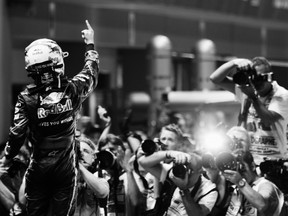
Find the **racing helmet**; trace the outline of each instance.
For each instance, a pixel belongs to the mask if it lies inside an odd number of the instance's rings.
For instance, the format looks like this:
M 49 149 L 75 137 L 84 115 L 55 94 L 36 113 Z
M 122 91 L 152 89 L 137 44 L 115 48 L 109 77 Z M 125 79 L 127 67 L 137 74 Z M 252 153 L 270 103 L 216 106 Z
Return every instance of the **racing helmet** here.
M 64 69 L 65 67 L 63 59 L 68 56 L 68 52 L 63 52 L 60 46 L 54 41 L 46 38 L 42 38 L 34 41 L 29 45 L 25 49 L 25 68 L 28 73 L 28 76 L 32 77 L 34 80 L 38 79 L 42 83 L 49 81 L 55 77 L 59 78 L 59 77 L 64 75 Z

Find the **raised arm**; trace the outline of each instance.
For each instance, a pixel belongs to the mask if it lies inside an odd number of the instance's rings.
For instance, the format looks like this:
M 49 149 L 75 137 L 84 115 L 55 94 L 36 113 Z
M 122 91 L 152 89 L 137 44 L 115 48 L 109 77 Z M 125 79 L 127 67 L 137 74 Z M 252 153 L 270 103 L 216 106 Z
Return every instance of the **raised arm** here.
M 79 95 L 85 99 L 93 90 L 97 85 L 98 81 L 99 67 L 99 57 L 98 52 L 94 50 L 94 31 L 93 29 L 87 20 L 85 20 L 87 28 L 81 31 L 82 37 L 86 46 L 85 59 L 85 63 L 83 68 L 81 72 L 74 76 L 72 80 L 75 84 L 76 85 L 79 92 Z
M 165 167 L 163 163 L 161 163 L 165 161 L 168 162 L 173 160 L 175 163 L 184 164 L 189 161 L 191 160 L 191 158 L 189 154 L 178 151 L 171 151 L 173 150 L 165 151 L 158 151 L 148 156 L 145 156 L 140 148 L 138 155 L 138 161 L 141 166 L 148 172 L 149 172 L 153 175 L 158 179 L 161 179 L 161 174 L 163 170 Z
M 227 76 L 230 74 L 235 73 L 237 68 L 243 68 L 241 69 L 247 68 L 252 64 L 250 60 L 237 58 L 229 61 L 225 63 L 215 70 L 210 76 L 210 80 L 217 85 L 218 85 L 224 89 L 233 93 L 235 93 L 235 84 L 231 78 Z
M 80 163 L 79 164 L 79 169 L 80 173 L 84 180 L 87 184 L 92 191 L 93 189 L 93 191 L 97 197 L 98 198 L 104 198 L 108 196 L 109 192 L 109 185 L 107 181 L 103 178 L 100 178 L 98 177 L 94 174 L 90 172 Z

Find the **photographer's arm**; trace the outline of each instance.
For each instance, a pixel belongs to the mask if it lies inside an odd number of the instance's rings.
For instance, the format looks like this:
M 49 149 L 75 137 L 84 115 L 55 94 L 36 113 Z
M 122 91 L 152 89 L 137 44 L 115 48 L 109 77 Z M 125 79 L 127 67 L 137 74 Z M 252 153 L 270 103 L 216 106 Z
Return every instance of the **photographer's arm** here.
M 254 107 L 259 117 L 260 117 L 262 121 L 269 124 L 273 124 L 274 123 L 280 119 L 284 118 L 279 114 L 278 113 L 267 109 L 265 105 L 260 101 L 258 97 L 255 96 L 251 98 L 251 97 L 248 96 L 252 101 Z
M 23 177 L 22 181 L 22 185 L 21 183 L 18 193 L 18 198 L 19 202 L 23 208 L 24 206 L 25 208 L 26 203 L 27 199 L 26 201 L 25 192 L 26 184 L 25 177 Z
M 235 93 L 235 85 L 232 80 L 227 78 L 227 75 L 237 68 L 237 66 L 234 62 L 234 60 L 230 60 L 232 61 L 227 62 L 222 65 L 211 74 L 209 78 L 214 84 L 218 85 L 224 89 L 233 93 Z
M 133 136 L 133 134 L 132 134 L 128 136 L 127 139 L 127 143 L 129 147 L 133 154 L 134 152 L 135 154 L 136 150 L 140 147 L 138 146 L 141 146 L 141 144 L 140 140 Z
M 141 204 L 141 198 L 142 194 L 136 182 L 133 172 L 134 169 L 133 164 L 135 159 L 135 155 L 131 157 L 131 153 L 130 149 L 125 150 L 129 152 L 130 152 L 130 159 L 124 169 L 125 169 L 127 177 L 127 198 L 129 198 L 131 206 L 130 205 L 131 210 L 132 208 L 134 209 L 137 205 Z
M 140 152 L 142 151 L 140 148 L 139 152 L 138 161 L 141 166 L 148 172 L 149 172 L 153 175 L 158 179 L 162 178 L 161 177 L 162 170 L 166 168 L 164 167 L 162 163 L 163 161 L 170 162 L 173 160 L 175 163 L 184 164 L 189 161 L 191 159 L 189 154 L 177 151 L 170 150 L 168 151 L 158 151 L 148 156 L 144 156 L 146 155 Z
M 250 203 L 261 213 L 265 212 L 270 205 L 269 206 L 269 201 L 272 194 L 271 191 L 275 190 L 274 189 L 271 184 L 264 184 L 266 185 L 262 187 L 262 190 L 260 186 L 259 188 L 259 192 L 254 190 L 249 184 L 246 184 L 244 187 L 240 188 L 241 193 L 243 194 L 248 201 Z
M 87 184 L 89 188 L 91 188 L 97 197 L 98 198 L 104 198 L 108 196 L 109 192 L 109 185 L 107 181 L 103 178 L 100 178 L 90 172 L 80 163 L 79 164 L 79 169 L 80 173 L 84 180 Z
M 268 204 L 267 201 L 268 201 L 267 196 L 261 196 L 263 195 L 253 189 L 245 180 L 245 182 L 244 186 L 239 186 L 239 182 L 242 180 L 243 182 L 243 177 L 241 176 L 239 172 L 232 170 L 225 170 L 223 174 L 226 179 L 235 185 L 240 189 L 240 191 L 248 201 L 250 203 L 259 211 L 262 212 L 266 210 Z
M 160 180 L 162 171 L 164 168 L 162 161 L 166 159 L 166 151 L 161 151 L 155 152 L 151 155 L 147 156 L 144 155 L 140 147 L 138 154 L 138 162 L 146 171 L 150 173 L 158 179 Z
M 14 203 L 15 203 L 15 197 L 13 193 L 8 189 L 4 183 L 0 180 L 0 189 L 1 187 L 0 194 L 0 202 L 4 205 L 7 210 L 11 209 L 12 208 Z

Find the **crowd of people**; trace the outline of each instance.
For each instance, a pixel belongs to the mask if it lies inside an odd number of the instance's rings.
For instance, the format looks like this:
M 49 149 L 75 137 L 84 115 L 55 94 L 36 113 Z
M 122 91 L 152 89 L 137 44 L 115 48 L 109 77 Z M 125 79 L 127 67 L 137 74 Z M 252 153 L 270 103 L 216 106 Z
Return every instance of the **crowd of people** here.
M 223 148 L 216 152 L 212 152 L 197 145 L 192 134 L 186 134 L 183 121 L 175 121 L 179 116 L 166 122 L 151 138 L 144 132 L 134 131 L 126 124 L 120 130 L 122 134 L 116 134 L 111 131 L 113 120 L 104 107 L 99 106 L 97 110 L 102 126 L 95 126 L 89 116 L 81 116 L 81 107 L 83 102 L 96 87 L 98 81 L 99 65 L 99 58 L 94 46 L 94 30 L 86 20 L 86 28 L 81 32 L 86 48 L 84 65 L 82 71 L 70 79 L 65 76 L 64 59 L 67 55 L 54 40 L 40 39 L 33 42 L 25 49 L 26 70 L 34 82 L 19 94 L 7 143 L 1 145 L 0 178 L 0 216 L 16 215 L 29 216 L 66 216 L 189 216 L 288 216 L 288 188 L 284 182 L 288 180 L 286 127 L 288 122 L 288 90 L 282 87 L 274 80 L 270 63 L 263 57 L 256 57 L 252 59 L 234 59 L 220 66 L 209 76 L 212 82 L 233 93 L 242 104 L 237 125 L 220 131 L 223 136 Z

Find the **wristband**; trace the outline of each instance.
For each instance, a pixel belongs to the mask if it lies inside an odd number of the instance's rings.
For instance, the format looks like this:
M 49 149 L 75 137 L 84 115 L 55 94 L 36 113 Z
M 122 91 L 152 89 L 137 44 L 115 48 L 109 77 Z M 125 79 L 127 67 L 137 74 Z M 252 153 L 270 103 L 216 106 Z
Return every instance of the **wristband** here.
M 92 43 L 88 43 L 90 44 L 86 44 L 86 52 L 90 50 L 94 50 L 94 44 Z

